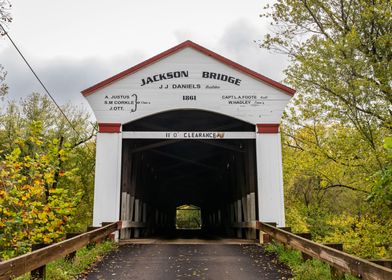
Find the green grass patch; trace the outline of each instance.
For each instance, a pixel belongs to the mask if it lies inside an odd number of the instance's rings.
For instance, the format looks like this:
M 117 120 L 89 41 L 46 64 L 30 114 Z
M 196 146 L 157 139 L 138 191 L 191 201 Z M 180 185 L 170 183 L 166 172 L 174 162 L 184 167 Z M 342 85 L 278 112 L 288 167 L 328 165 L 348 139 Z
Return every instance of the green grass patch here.
M 65 280 L 74 279 L 74 277 L 86 271 L 87 269 L 104 255 L 111 251 L 116 249 L 118 245 L 112 241 L 105 241 L 94 246 L 88 247 L 83 247 L 82 249 L 78 250 L 75 258 L 72 262 L 68 261 L 63 258 L 47 264 L 47 279 L 52 280 Z M 29 273 L 25 275 L 15 279 L 17 280 L 28 280 L 31 278 Z
M 296 250 L 287 249 L 281 244 L 275 243 L 271 243 L 267 245 L 266 250 L 269 252 L 273 252 L 277 254 L 279 261 L 289 266 L 295 276 L 291 279 L 298 280 L 332 280 L 329 265 L 318 260 L 314 259 L 307 260 L 306 262 L 303 262 L 301 252 Z M 343 279 L 348 280 L 358 280 L 358 279 L 348 274 L 347 273 Z

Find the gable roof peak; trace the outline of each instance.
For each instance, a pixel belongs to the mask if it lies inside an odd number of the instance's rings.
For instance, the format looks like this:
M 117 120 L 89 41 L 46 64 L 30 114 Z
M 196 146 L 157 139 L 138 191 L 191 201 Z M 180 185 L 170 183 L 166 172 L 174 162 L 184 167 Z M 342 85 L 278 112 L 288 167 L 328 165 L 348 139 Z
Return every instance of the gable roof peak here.
M 187 40 L 147 60 L 121 72 L 120 73 L 94 85 L 86 89 L 81 92 L 85 97 L 106 86 L 126 76 L 138 71 L 147 66 L 150 65 L 187 47 L 190 47 L 200 52 L 205 55 L 209 56 L 224 64 L 258 80 L 269 85 L 278 89 L 291 96 L 295 95 L 295 90 L 269 78 L 239 64 L 216 53 L 190 40 Z

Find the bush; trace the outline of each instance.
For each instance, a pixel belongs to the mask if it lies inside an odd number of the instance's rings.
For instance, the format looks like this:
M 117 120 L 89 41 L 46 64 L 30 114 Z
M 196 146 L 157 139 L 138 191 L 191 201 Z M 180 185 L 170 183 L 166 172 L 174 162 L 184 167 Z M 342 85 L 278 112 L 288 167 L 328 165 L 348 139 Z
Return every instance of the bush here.
M 47 266 L 47 280 L 66 280 L 75 279 L 76 276 L 81 274 L 86 271 L 90 267 L 104 255 L 109 252 L 117 248 L 117 243 L 110 241 L 106 241 L 92 247 L 88 246 L 78 250 L 75 258 L 72 262 L 65 259 L 60 259 L 50 263 Z M 29 280 L 31 275 L 27 274 L 23 276 L 16 279 L 17 280 Z
M 332 280 L 329 265 L 326 264 L 318 260 L 314 259 L 307 260 L 303 263 L 301 252 L 296 250 L 286 249 L 283 245 L 275 243 L 269 243 L 266 248 L 267 251 L 276 253 L 280 262 L 288 265 L 292 270 L 294 275 L 293 280 Z M 358 279 L 354 277 L 346 274 L 345 277 L 346 280 L 353 280 Z

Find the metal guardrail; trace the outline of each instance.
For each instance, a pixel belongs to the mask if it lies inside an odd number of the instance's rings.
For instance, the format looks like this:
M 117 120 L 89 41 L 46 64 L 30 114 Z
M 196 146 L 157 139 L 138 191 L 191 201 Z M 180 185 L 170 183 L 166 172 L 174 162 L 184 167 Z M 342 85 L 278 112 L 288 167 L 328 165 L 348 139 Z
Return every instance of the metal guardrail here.
M 58 259 L 76 251 L 77 250 L 91 243 L 100 241 L 101 240 L 117 230 L 121 229 L 121 222 L 114 222 L 97 229 L 84 233 L 63 241 L 50 245 L 46 247 L 14 258 L 6 261 L 0 262 L 0 280 L 8 280 L 32 271 L 45 265 L 50 262 Z
M 315 242 L 279 228 L 273 226 L 267 223 L 257 221 L 252 223 L 244 223 L 243 227 L 254 228 L 269 235 L 274 239 L 306 254 L 310 256 L 318 259 L 343 272 L 349 273 L 357 277 L 368 280 L 392 280 L 392 269 L 373 263 L 369 261 L 321 244 Z

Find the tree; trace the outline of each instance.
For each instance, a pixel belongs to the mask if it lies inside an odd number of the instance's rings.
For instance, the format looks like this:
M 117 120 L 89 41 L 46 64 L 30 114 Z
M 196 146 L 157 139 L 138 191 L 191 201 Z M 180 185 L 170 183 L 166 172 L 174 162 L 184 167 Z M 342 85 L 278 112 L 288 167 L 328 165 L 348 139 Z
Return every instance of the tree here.
M 11 9 L 11 5 L 9 1 L 7 0 L 0 0 L 0 25 L 1 23 L 0 32 L 0 36 L 4 36 L 5 34 L 4 25 L 5 25 L 9 24 L 12 20 L 11 14 L 10 14 L 9 10 Z M 8 87 L 5 83 L 5 78 L 7 74 L 8 73 L 4 71 L 4 69 L 2 65 L 0 65 L 0 99 L 3 99 L 5 95 L 6 95 L 8 91 Z
M 329 120 L 334 119 L 343 120 L 355 126 L 371 141 L 371 137 L 367 123 L 380 125 L 392 131 L 392 93 L 391 88 L 392 68 L 392 3 L 388 0 L 332 0 L 328 1 L 310 0 L 279 0 L 264 16 L 272 18 L 272 26 L 276 28 L 274 33 L 266 36 L 261 46 L 287 53 L 292 60 L 292 64 L 287 70 L 287 81 L 302 93 L 302 98 L 312 98 L 307 104 L 311 102 L 317 113 Z M 319 109 L 328 113 L 320 114 Z M 300 107 L 299 101 L 295 104 Z
M 95 126 L 90 123 L 89 114 L 77 108 L 68 105 L 61 107 L 69 118 L 76 133 L 50 100 L 45 96 L 35 93 L 18 102 L 9 101 L 0 119 L 0 171 L 1 181 L 7 181 L 9 176 L 16 176 L 20 173 L 26 173 L 30 176 L 38 176 L 44 174 L 53 180 L 49 188 L 47 182 L 36 185 L 29 183 L 25 183 L 21 186 L 18 181 L 12 181 L 14 188 L 8 185 L 9 190 L 0 194 L 0 199 L 7 199 L 0 202 L 0 206 L 7 205 L 14 210 L 13 215 L 19 216 L 30 211 L 13 204 L 23 202 L 24 193 L 34 190 L 45 190 L 47 196 L 53 198 L 56 194 L 60 200 L 67 203 L 69 197 L 75 199 L 70 216 L 74 218 L 74 223 L 68 223 L 67 227 L 59 229 L 55 228 L 56 236 L 45 230 L 46 225 L 41 223 L 39 238 L 32 239 L 32 235 L 15 236 L 10 233 L 31 232 L 31 229 L 23 231 L 23 225 L 18 228 L 7 227 L 7 235 L 0 237 L 0 251 L 5 251 L 3 257 L 11 256 L 23 252 L 28 249 L 30 244 L 40 241 L 49 242 L 58 240 L 65 230 L 71 232 L 79 232 L 85 230 L 86 226 L 91 224 L 92 213 L 95 149 L 94 136 L 96 132 Z M 44 205 L 42 193 L 35 195 L 30 195 L 23 206 L 32 207 L 38 203 Z M 0 210 L 0 218 L 4 222 L 14 217 L 2 215 Z M 18 201 L 10 200 L 9 192 L 14 192 L 11 197 L 17 197 Z M 8 169 L 8 174 L 1 174 L 2 170 Z M 17 245 L 9 242 L 14 239 L 18 241 Z M 34 182 L 35 177 L 31 177 L 28 182 Z M 58 200 L 51 200 L 51 203 L 58 203 Z M 52 206 L 48 212 L 54 213 Z M 0 225 L 0 235 L 3 230 Z M 65 192 L 58 193 L 61 189 Z M 32 173 L 27 172 L 28 168 Z M 12 167 L 14 165 L 19 168 Z
M 27 139 L 16 139 L 13 151 L 5 156 L 0 165 L 0 259 L 6 259 L 31 250 L 31 244 L 45 243 L 49 244 L 57 241 L 64 237 L 67 230 L 70 226 L 77 209 L 81 195 L 81 191 L 75 192 L 67 185 L 66 177 L 72 177 L 73 170 L 65 170 L 63 164 L 67 159 L 69 146 L 60 142 L 56 139 L 50 140 L 43 137 L 42 124 L 38 122 L 33 122 L 30 128 L 31 134 Z
M 392 5 L 390 1 L 384 0 L 369 1 L 365 0 L 341 0 L 337 1 L 301 0 L 292 1 L 286 0 L 280 0 L 272 7 L 267 7 L 267 13 L 262 15 L 271 18 L 275 32 L 266 36 L 261 46 L 288 54 L 292 61 L 286 72 L 288 82 L 299 91 L 294 103 L 296 110 L 291 111 L 291 116 L 295 122 L 316 119 L 325 123 L 337 122 L 342 123 L 355 127 L 370 146 L 374 149 L 374 153 L 380 153 L 380 140 L 373 136 L 374 130 L 384 129 L 382 133 L 390 134 L 392 130 L 392 93 L 391 89 L 392 71 Z M 300 110 L 300 115 L 296 114 Z
M 307 126 L 300 128 L 292 128 L 284 127 L 283 143 L 285 143 L 283 151 L 286 215 L 286 222 L 297 232 L 311 231 L 314 239 L 321 242 L 333 242 L 344 243 L 345 251 L 364 257 L 383 258 L 388 258 L 392 256 L 392 240 L 390 236 L 392 229 L 391 209 L 392 187 L 391 167 L 381 175 L 373 173 L 377 168 L 377 163 L 372 156 L 372 150 L 366 145 L 357 131 L 340 124 L 328 125 L 322 125 L 315 127 Z M 385 141 L 385 147 L 391 154 L 392 148 L 392 141 Z
M 293 63 L 286 69 L 287 81 L 298 90 L 291 109 L 286 112 L 285 122 L 287 135 L 292 138 L 294 145 L 306 141 L 293 133 L 299 126 L 314 131 L 312 142 L 326 158 L 346 164 L 351 160 L 341 152 L 345 145 L 332 147 L 328 150 L 324 149 L 317 138 L 320 133 L 316 130 L 324 125 L 339 124 L 359 135 L 361 144 L 365 150 L 370 149 L 371 153 L 366 154 L 366 160 L 370 162 L 368 178 L 373 174 L 381 175 L 387 168 L 388 163 L 382 143 L 383 139 L 392 133 L 392 93 L 391 89 L 392 71 L 392 2 L 383 0 L 372 1 L 358 0 L 321 1 L 315 0 L 280 0 L 271 7 L 266 7 L 267 12 L 263 16 L 271 18 L 274 32 L 266 36 L 261 46 L 288 54 Z M 356 147 L 360 158 L 363 148 Z
M 349 228 L 360 230 L 367 223 L 375 236 L 390 242 L 370 251 L 379 256 L 392 255 L 384 249 L 391 247 L 390 240 L 377 229 L 379 225 L 386 225 L 390 229 L 392 213 L 389 170 L 391 163 L 383 146 L 384 139 L 392 134 L 392 63 L 392 2 L 384 0 L 331 0 L 327 1 L 313 0 L 277 0 L 276 4 L 266 7 L 263 16 L 271 19 L 272 32 L 265 37 L 260 46 L 278 52 L 287 54 L 291 61 L 286 73 L 287 77 L 286 82 L 298 90 L 290 108 L 286 111 L 283 121 L 285 188 L 288 222 L 297 222 L 303 228 L 311 229 L 319 239 L 328 241 L 354 237 L 347 234 Z M 333 231 L 338 220 L 346 223 L 341 231 Z

